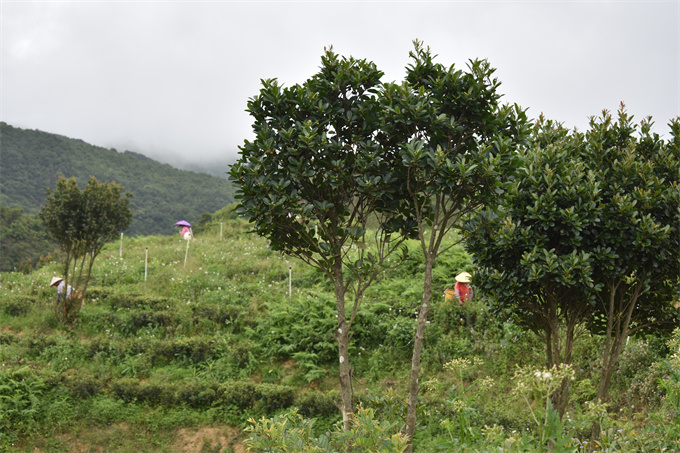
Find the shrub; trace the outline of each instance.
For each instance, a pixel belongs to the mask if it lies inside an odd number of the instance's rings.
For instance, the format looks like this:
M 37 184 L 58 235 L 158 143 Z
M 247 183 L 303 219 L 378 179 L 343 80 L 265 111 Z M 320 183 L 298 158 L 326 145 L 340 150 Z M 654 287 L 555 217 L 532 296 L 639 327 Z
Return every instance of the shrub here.
M 102 301 L 108 297 L 110 290 L 107 288 L 99 286 L 89 286 L 87 290 L 86 296 L 87 300 L 93 302 L 97 302 Z
M 655 344 L 649 339 L 638 340 L 631 338 L 625 346 L 620 356 L 615 374 L 613 378 L 613 389 L 619 400 L 619 404 L 628 405 L 632 404 L 637 405 L 643 404 L 658 403 L 662 395 L 658 386 L 658 379 L 662 377 L 665 372 L 658 366 L 652 366 L 662 359 L 659 350 L 663 345 Z
M 87 358 L 92 359 L 98 357 L 115 357 L 125 352 L 120 350 L 120 342 L 113 342 L 105 339 L 95 338 L 88 343 L 84 343 L 87 353 Z
M 29 313 L 38 302 L 38 298 L 33 296 L 20 295 L 3 298 L 4 300 L 0 301 L 0 308 L 1 312 L 14 317 L 24 316 Z
M 209 408 L 219 401 L 217 385 L 209 385 L 187 382 L 183 382 L 176 387 L 175 394 L 175 398 L 176 404 L 183 404 L 193 408 Z
M 241 410 L 255 409 L 269 413 L 292 406 L 294 399 L 294 393 L 292 388 L 285 386 L 280 386 L 272 384 L 258 384 L 248 381 L 234 381 L 222 385 L 219 389 L 221 403 L 227 406 L 233 406 Z
M 248 448 L 260 449 L 268 451 L 286 451 L 325 452 L 329 453 L 337 451 L 358 452 L 388 452 L 399 453 L 404 451 L 407 446 L 407 438 L 399 432 L 398 425 L 389 422 L 376 420 L 374 409 L 358 408 L 353 418 L 351 429 L 347 431 L 337 428 L 332 432 L 322 434 L 318 437 L 314 435 L 314 420 L 308 420 L 296 411 L 269 419 L 264 419 L 257 421 L 251 418 L 247 421 L 251 424 L 246 429 L 250 434 L 248 439 L 244 442 Z
M 110 389 L 111 393 L 115 396 L 121 400 L 129 403 L 137 400 L 139 395 L 139 381 L 135 379 L 129 378 L 122 378 L 112 383 Z
M 339 401 L 339 393 L 336 391 L 325 393 L 317 391 L 308 391 L 301 394 L 297 399 L 295 404 L 299 411 L 302 415 L 309 418 L 326 417 L 339 414 L 339 409 L 335 402 Z
M 88 414 L 88 419 L 96 423 L 103 425 L 109 424 L 125 420 L 130 409 L 123 400 L 116 399 L 106 396 L 100 396 L 94 399 L 92 407 Z
M 266 413 L 272 413 L 278 410 L 290 407 L 294 402 L 294 390 L 290 387 L 264 383 L 258 385 L 261 398 L 257 405 L 258 408 L 263 410 Z
M 65 386 L 69 388 L 73 398 L 84 399 L 98 395 L 101 389 L 101 385 L 98 379 L 91 376 L 86 376 L 77 375 L 66 378 L 64 382 Z
M 147 311 L 135 310 L 130 313 L 125 330 L 132 333 L 135 332 L 144 327 L 149 327 L 153 328 L 158 327 L 168 327 L 176 325 L 178 322 L 178 317 L 176 312 L 164 311 Z
M 145 294 L 140 294 L 132 292 L 118 292 L 107 296 L 106 301 L 113 310 L 122 309 L 132 309 L 136 308 L 155 311 L 156 310 L 165 310 L 173 308 L 176 304 L 174 300 L 169 298 Z
M 0 332 L 0 345 L 10 345 L 18 342 L 18 337 L 15 335 L 11 333 L 4 332 Z
M 186 361 L 190 363 L 197 363 L 205 361 L 210 358 L 214 358 L 215 349 L 214 348 L 214 341 L 208 340 L 202 337 L 193 337 L 191 338 L 177 338 L 166 340 L 161 340 L 154 343 L 150 352 L 155 362 L 158 359 Z
M 387 330 L 385 341 L 385 344 L 389 345 L 395 348 L 401 349 L 406 348 L 412 342 L 415 335 L 417 325 L 417 321 L 409 316 L 408 318 L 400 317 L 393 320 L 388 320 L 387 322 L 390 326 Z
M 323 364 L 334 363 L 337 359 L 337 344 L 330 334 L 337 328 L 336 324 L 334 299 L 327 296 L 323 297 L 309 296 L 302 298 L 294 298 L 283 303 L 272 301 L 267 303 L 267 314 L 258 320 L 258 325 L 255 332 L 257 340 L 270 358 L 291 358 L 294 353 L 301 352 L 315 354 L 318 360 L 317 364 Z

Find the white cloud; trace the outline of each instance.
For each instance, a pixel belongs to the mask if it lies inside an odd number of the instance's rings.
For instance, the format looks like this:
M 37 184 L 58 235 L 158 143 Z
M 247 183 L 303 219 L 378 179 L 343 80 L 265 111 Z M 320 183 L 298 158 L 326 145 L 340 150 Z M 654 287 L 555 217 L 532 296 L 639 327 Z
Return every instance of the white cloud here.
M 385 80 L 402 79 L 414 38 L 430 46 L 442 64 L 464 66 L 470 58 L 488 58 L 497 71 L 505 101 L 520 103 L 534 117 L 542 112 L 570 127 L 585 128 L 589 115 L 597 115 L 603 109 L 615 110 L 621 100 L 637 118 L 653 115 L 662 134 L 669 119 L 680 114 L 679 72 L 680 4 L 672 2 L 187 2 L 1 2 L 2 57 L 0 118 L 12 125 L 76 137 L 97 145 L 131 149 L 161 160 L 232 160 L 244 139 L 250 137 L 250 118 L 245 112 L 247 100 L 258 92 L 261 78 L 277 78 L 287 85 L 301 83 L 318 69 L 324 47 L 332 45 L 337 53 L 372 60 L 386 73 Z

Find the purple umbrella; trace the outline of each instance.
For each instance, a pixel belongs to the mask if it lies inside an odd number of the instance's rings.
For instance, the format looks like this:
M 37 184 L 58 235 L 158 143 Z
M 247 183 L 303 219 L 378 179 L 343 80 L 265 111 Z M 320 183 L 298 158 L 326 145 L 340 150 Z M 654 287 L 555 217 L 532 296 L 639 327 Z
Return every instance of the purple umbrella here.
M 175 222 L 175 226 L 184 226 L 191 227 L 191 224 L 189 222 L 182 220 L 176 223 Z

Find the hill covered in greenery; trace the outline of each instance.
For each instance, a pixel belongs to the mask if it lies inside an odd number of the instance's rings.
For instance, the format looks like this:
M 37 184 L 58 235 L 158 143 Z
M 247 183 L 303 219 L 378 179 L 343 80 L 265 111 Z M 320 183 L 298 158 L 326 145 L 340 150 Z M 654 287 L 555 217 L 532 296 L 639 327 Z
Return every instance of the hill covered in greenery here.
M 61 270 L 61 264 L 50 260 L 29 273 L 0 273 L 0 394 L 0 451 L 19 452 L 244 452 L 244 441 L 262 416 L 316 419 L 307 433 L 316 438 L 334 430 L 341 418 L 339 409 L 337 344 L 330 335 L 337 327 L 333 286 L 317 270 L 269 250 L 267 241 L 248 232 L 249 224 L 222 211 L 205 217 L 189 247 L 178 235 L 125 238 L 121 258 L 118 243 L 107 244 L 95 264 L 93 281 L 77 324 L 68 330 L 59 326 L 54 314 L 55 290 L 47 285 Z M 470 258 L 461 247 L 453 247 L 437 261 L 433 282 L 434 293 L 423 358 L 420 424 L 414 439 L 415 452 L 633 452 L 673 451 L 680 439 L 680 383 L 677 354 L 680 337 L 630 337 L 617 368 L 610 401 L 605 405 L 594 400 L 602 336 L 582 334 L 575 348 L 569 407 L 561 421 L 545 412 L 547 394 L 556 381 L 544 367 L 544 343 L 504 312 L 493 312 L 481 293 L 463 306 L 442 296 L 458 271 L 470 268 Z M 350 348 L 355 403 L 370 411 L 378 425 L 363 426 L 374 434 L 396 435 L 403 424 L 417 311 L 422 293 L 424 261 L 416 242 L 407 244 L 414 255 L 404 265 L 385 271 L 367 294 L 358 312 Z M 590 435 L 594 422 L 602 427 L 602 438 L 591 442 Z M 357 448 L 351 451 L 394 451 Z M 308 451 L 344 451 L 330 448 Z
M 16 128 L 3 122 L 0 126 L 1 159 L 0 164 L 0 205 L 10 208 L 22 208 L 25 214 L 37 214 L 45 198 L 46 189 L 54 189 L 58 176 L 75 177 L 82 188 L 92 175 L 102 182 L 114 181 L 122 185 L 125 190 L 133 193 L 134 215 L 132 224 L 126 234 L 131 235 L 169 234 L 174 232 L 173 223 L 183 219 L 193 223 L 199 219 L 203 213 L 216 211 L 234 201 L 234 188 L 228 180 L 205 174 L 177 169 L 130 151 L 121 152 L 92 145 L 80 140 L 40 131 Z M 226 163 L 224 171 L 228 170 Z

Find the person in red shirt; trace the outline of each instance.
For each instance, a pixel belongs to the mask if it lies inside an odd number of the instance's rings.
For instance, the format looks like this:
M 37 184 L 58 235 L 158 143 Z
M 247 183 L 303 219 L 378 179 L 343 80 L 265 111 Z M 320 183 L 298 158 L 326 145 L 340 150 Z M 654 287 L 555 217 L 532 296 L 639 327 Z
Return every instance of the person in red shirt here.
M 473 299 L 473 290 L 469 283 L 471 278 L 470 274 L 466 272 L 462 272 L 455 277 L 456 283 L 454 288 L 455 292 L 455 297 L 459 300 L 461 305 L 466 301 Z

